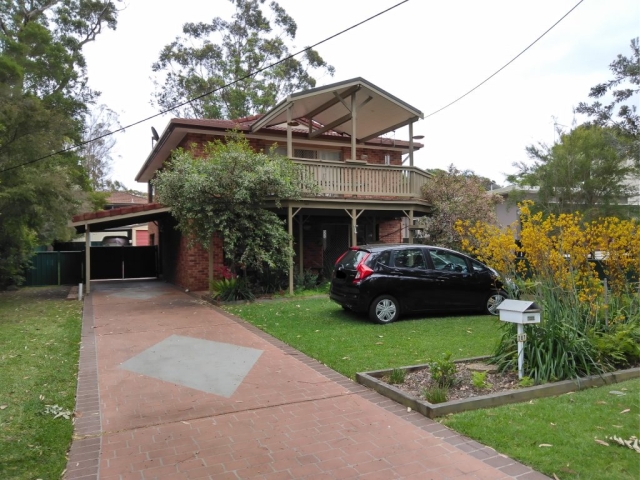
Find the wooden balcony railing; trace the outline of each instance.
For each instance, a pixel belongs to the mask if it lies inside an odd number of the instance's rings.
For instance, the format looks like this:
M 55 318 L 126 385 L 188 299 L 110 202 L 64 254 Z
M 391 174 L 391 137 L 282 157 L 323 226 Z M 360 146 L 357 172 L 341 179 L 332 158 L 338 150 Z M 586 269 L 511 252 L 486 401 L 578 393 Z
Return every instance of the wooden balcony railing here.
M 421 189 L 429 177 L 428 173 L 418 167 L 383 165 L 377 165 L 311 160 L 293 158 L 294 163 L 302 166 L 302 174 L 303 180 L 317 184 L 319 188 L 319 195 L 342 196 L 372 196 L 417 198 L 421 197 Z

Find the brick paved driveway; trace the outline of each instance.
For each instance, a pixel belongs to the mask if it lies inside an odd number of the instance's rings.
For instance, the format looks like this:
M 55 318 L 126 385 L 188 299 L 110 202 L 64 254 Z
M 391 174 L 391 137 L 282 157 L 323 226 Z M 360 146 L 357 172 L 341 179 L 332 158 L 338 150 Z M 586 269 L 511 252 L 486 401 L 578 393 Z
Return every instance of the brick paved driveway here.
M 97 283 L 85 303 L 82 339 L 75 434 L 66 475 L 67 479 L 136 480 L 167 479 L 420 479 L 490 479 L 513 478 L 531 480 L 548 478 L 482 445 L 470 440 L 355 383 L 249 325 L 160 282 Z

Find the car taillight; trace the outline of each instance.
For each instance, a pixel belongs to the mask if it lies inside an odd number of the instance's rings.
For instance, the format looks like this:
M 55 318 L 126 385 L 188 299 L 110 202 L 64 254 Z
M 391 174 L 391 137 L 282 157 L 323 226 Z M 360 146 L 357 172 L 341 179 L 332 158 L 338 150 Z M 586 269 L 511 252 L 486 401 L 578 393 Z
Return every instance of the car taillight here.
M 357 272 L 355 277 L 353 281 L 354 284 L 357 284 L 361 282 L 373 273 L 373 270 L 369 267 L 364 264 L 370 255 L 368 252 L 362 259 L 356 268 Z
M 335 265 L 339 265 L 338 264 L 342 259 L 349 251 L 348 249 L 345 253 L 344 253 L 336 260 Z

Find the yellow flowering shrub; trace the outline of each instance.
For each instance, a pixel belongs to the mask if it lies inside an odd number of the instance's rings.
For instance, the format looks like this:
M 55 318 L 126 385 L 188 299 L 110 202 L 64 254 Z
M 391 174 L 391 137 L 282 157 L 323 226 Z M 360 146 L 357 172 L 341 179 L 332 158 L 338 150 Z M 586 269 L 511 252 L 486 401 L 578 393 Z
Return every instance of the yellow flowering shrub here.
M 479 223 L 457 222 L 456 229 L 461 237 L 462 249 L 491 266 L 504 276 L 524 278 L 529 278 L 537 282 L 548 282 L 558 288 L 577 306 L 587 307 L 591 315 L 597 315 L 604 305 L 604 287 L 593 259 L 598 259 L 607 277 L 611 295 L 616 296 L 629 291 L 629 279 L 636 281 L 640 266 L 640 227 L 635 220 L 627 221 L 614 218 L 605 218 L 585 224 L 581 214 L 544 215 L 540 212 L 534 213 L 532 209 L 533 203 L 528 201 L 518 205 L 520 210 L 520 224 L 502 228 L 492 225 Z
M 525 344 L 525 373 L 538 382 L 596 374 L 633 363 L 640 359 L 640 295 L 638 283 L 640 268 L 640 228 L 637 221 L 625 221 L 614 218 L 604 218 L 587 223 L 579 213 L 550 215 L 532 211 L 533 202 L 519 204 L 521 222 L 504 228 L 482 223 L 458 222 L 455 227 L 461 239 L 462 249 L 494 268 L 502 275 L 505 286 L 509 279 L 516 279 L 520 285 L 520 294 L 532 295 L 543 311 L 541 324 L 524 326 L 528 338 Z M 503 371 L 517 368 L 517 348 L 515 324 L 504 324 L 502 337 L 491 359 Z M 608 287 L 606 292 L 601 274 L 607 275 Z

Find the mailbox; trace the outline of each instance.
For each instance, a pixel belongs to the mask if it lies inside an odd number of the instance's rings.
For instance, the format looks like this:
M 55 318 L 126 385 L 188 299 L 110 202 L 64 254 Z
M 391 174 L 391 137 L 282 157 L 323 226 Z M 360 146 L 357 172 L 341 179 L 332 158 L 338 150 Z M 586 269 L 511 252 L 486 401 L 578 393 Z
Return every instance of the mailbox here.
M 506 299 L 497 308 L 500 313 L 500 320 L 503 321 L 520 324 L 531 324 L 540 323 L 540 317 L 541 309 L 534 301 L 526 301 Z

